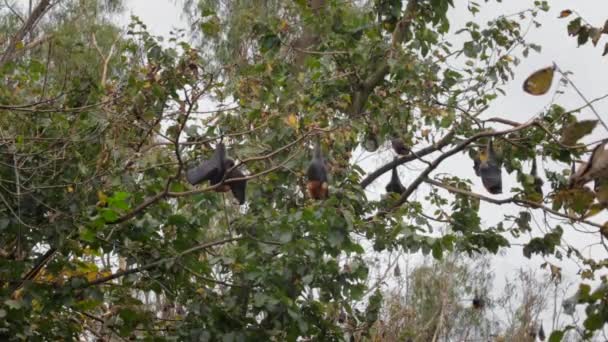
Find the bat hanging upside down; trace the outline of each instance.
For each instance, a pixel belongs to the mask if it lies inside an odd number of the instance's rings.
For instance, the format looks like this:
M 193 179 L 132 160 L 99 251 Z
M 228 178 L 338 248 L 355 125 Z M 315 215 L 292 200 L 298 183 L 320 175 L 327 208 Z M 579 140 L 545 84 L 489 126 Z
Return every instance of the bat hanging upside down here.
M 241 205 L 245 203 L 246 184 L 246 180 L 233 181 L 226 184 L 222 183 L 232 179 L 239 178 L 243 178 L 244 174 L 237 169 L 231 169 L 235 166 L 235 162 L 231 159 L 226 158 L 225 146 L 221 142 L 217 144 L 214 154 L 211 159 L 202 161 L 199 166 L 193 168 L 187 171 L 186 178 L 190 184 L 195 185 L 209 180 L 211 186 L 223 182 L 214 190 L 217 192 L 226 192 L 230 190 Z

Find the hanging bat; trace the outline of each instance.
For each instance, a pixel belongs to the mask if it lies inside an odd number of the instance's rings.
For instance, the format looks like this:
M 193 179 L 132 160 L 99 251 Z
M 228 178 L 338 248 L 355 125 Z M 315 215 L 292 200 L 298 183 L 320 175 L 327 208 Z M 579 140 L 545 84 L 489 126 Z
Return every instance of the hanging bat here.
M 224 184 L 224 186 L 228 186 L 231 191 L 233 195 L 238 201 L 241 205 L 245 203 L 246 186 L 247 180 L 239 180 L 237 181 L 229 182 L 228 184 Z M 231 179 L 242 178 L 246 176 L 239 170 L 237 169 L 231 169 L 235 164 L 233 160 L 227 159 L 225 164 L 225 168 L 228 172 L 225 182 Z
M 394 151 L 399 155 L 407 155 L 410 151 L 410 150 L 404 143 L 400 138 L 395 138 L 391 139 L 391 144 Z
M 542 198 L 543 194 L 543 189 L 542 191 L 543 180 L 538 176 L 537 169 L 536 157 L 535 156 L 532 162 L 531 173 L 531 174 L 534 178 L 534 191 L 541 195 Z
M 490 138 L 486 150 L 481 152 L 478 157 L 478 161 L 475 161 L 476 169 L 476 173 L 481 177 L 483 185 L 490 194 L 498 194 L 502 193 L 502 180 L 501 176 L 502 170 L 493 147 L 492 141 Z
M 546 337 L 545 334 L 544 329 L 542 323 L 541 324 L 539 329 L 538 336 L 540 341 L 544 341 Z
M 598 144 L 594 149 L 587 163 L 582 163 L 578 169 L 573 174 L 570 178 L 569 183 L 570 187 L 581 187 L 590 181 L 602 178 L 608 178 L 608 141 Z
M 307 173 L 308 182 L 307 187 L 310 197 L 314 199 L 325 199 L 328 195 L 328 180 L 327 171 L 319 143 L 315 143 L 313 158 L 308 168 Z
M 485 305 L 485 300 L 476 294 L 472 301 L 473 308 L 478 309 L 483 309 Z
M 208 181 L 212 186 L 232 178 L 243 178 L 244 174 L 237 169 L 230 170 L 234 167 L 235 163 L 232 159 L 225 158 L 225 147 L 222 142 L 217 144 L 214 154 L 211 159 L 202 161 L 200 165 L 191 169 L 186 172 L 186 178 L 189 183 L 193 185 Z M 245 203 L 246 180 L 242 180 L 231 182 L 226 184 L 222 184 L 215 188 L 215 192 L 226 192 L 230 190 L 241 205 Z M 229 173 L 225 175 L 229 169 Z
M 405 188 L 400 181 L 397 171 L 397 167 L 392 168 L 392 174 L 390 182 L 386 185 L 385 189 L 386 189 L 387 193 L 391 193 L 402 194 L 405 190 Z
M 212 186 L 222 181 L 225 171 L 226 160 L 225 155 L 226 153 L 224 144 L 220 142 L 216 146 L 213 156 L 208 160 L 203 160 L 200 165 L 191 169 L 186 172 L 186 179 L 190 184 L 195 185 L 208 180 Z

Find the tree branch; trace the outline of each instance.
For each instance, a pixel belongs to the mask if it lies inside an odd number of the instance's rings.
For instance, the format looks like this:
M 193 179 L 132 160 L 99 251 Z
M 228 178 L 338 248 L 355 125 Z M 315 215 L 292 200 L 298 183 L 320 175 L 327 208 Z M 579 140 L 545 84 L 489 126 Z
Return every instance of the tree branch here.
M 554 210 L 539 203 L 514 197 L 510 197 L 505 199 L 497 199 L 454 187 L 429 178 L 425 178 L 424 182 L 444 189 L 450 192 L 463 195 L 481 200 L 490 203 L 498 205 L 509 204 L 515 204 L 523 207 L 536 209 L 540 209 L 546 212 L 562 218 L 596 227 L 601 229 L 602 225 L 586 220 L 567 215 Z
M 383 59 L 378 65 L 375 70 L 362 84 L 359 84 L 359 89 L 355 91 L 352 97 L 352 104 L 348 112 L 352 115 L 358 115 L 363 109 L 368 97 L 373 90 L 384 78 L 390 71 L 390 67 L 387 60 Z M 394 49 L 404 41 L 405 33 L 409 28 L 411 23 L 415 17 L 415 13 L 417 8 L 417 4 L 418 0 L 409 0 L 402 18 L 397 24 L 393 32 L 392 39 L 392 47 Z
M 533 119 L 521 125 L 508 130 L 498 131 L 493 131 L 481 132 L 459 143 L 455 147 L 441 155 L 430 164 L 408 187 L 403 193 L 398 201 L 391 209 L 391 210 L 396 208 L 407 201 L 409 197 L 428 176 L 428 175 L 440 165 L 442 161 L 455 154 L 465 149 L 468 145 L 481 138 L 488 137 L 501 136 L 510 133 L 522 130 L 535 124 L 535 120 Z
M 369 185 L 375 180 L 383 174 L 391 170 L 395 167 L 414 160 L 432 153 L 437 151 L 450 144 L 455 134 L 455 130 L 450 130 L 446 135 L 433 145 L 423 148 L 417 152 L 413 152 L 407 155 L 397 158 L 369 174 L 360 182 L 360 187 L 365 188 Z
M 34 9 L 31 14 L 21 28 L 13 36 L 10 40 L 9 44 L 5 51 L 0 57 L 0 68 L 7 62 L 13 59 L 15 53 L 17 49 L 18 43 L 22 41 L 28 33 L 32 31 L 37 23 L 42 17 L 51 5 L 50 0 L 41 0 L 38 4 Z
M 244 239 L 242 236 L 237 238 L 229 238 L 217 241 L 210 242 L 201 244 L 183 251 L 174 256 L 160 259 L 145 265 L 128 270 L 119 271 L 115 273 L 105 277 L 99 278 L 95 280 L 89 282 L 81 287 L 88 287 L 97 285 L 105 283 L 112 280 L 126 276 L 132 274 L 139 273 L 146 270 L 153 268 L 162 264 L 170 260 L 176 259 L 188 254 L 204 249 Z

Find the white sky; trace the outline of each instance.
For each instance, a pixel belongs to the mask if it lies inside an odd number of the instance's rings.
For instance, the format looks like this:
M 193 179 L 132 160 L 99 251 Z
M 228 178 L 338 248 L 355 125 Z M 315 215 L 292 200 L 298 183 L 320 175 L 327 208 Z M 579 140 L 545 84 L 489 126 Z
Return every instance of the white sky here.
M 567 8 L 553 1 L 549 3 L 554 7 L 547 13 L 541 12 L 537 19 L 543 26 L 538 29 L 532 28 L 526 40 L 543 46 L 540 54 L 531 51 L 530 56 L 514 69 L 516 77 L 506 88 L 507 96 L 497 99 L 483 117 L 501 117 L 520 122 L 525 122 L 548 106 L 552 100 L 552 94 L 535 97 L 521 91 L 522 83 L 529 74 L 554 62 L 562 69 L 573 72 L 570 78 L 589 100 L 608 94 L 608 57 L 602 57 L 603 47 L 608 40 L 608 36 L 604 35 L 596 48 L 590 44 L 577 48 L 576 38 L 567 36 L 566 28 L 570 18 L 558 19 L 559 12 Z M 154 34 L 167 36 L 174 27 L 188 29 L 188 24 L 182 13 L 181 3 L 170 0 L 128 0 L 129 11 L 138 16 Z M 531 261 L 523 257 L 520 247 L 512 247 L 504 255 L 494 257 L 493 262 L 496 278 L 495 289 L 502 290 L 505 278 L 512 278 L 519 267 L 526 266 L 536 268 L 546 260 L 536 255 Z M 533 0 L 510 0 L 500 4 L 492 3 L 482 4 L 482 12 L 476 16 L 475 21 L 482 25 L 489 20 L 501 15 L 512 14 L 531 6 Z M 601 27 L 608 16 L 608 1 L 578 1 L 569 3 L 574 4 L 571 9 L 576 10 L 591 24 Z M 480 182 L 473 173 L 472 162 L 466 155 L 458 154 L 434 173 L 447 172 L 472 179 L 475 183 L 474 191 L 487 195 Z M 481 207 L 482 220 L 489 226 L 502 219 L 502 214 L 508 211 L 514 214 L 520 212 L 519 208 L 492 205 L 482 202 Z M 582 248 L 589 244 L 589 240 L 598 241 L 598 234 L 590 235 L 578 233 L 565 226 L 565 241 Z M 583 100 L 571 89 L 566 89 L 564 94 L 556 96 L 555 102 L 569 110 L 584 105 Z M 459 29 L 470 16 L 465 7 L 466 2 L 456 1 L 458 8 L 450 11 L 451 25 L 452 29 Z M 563 267 L 564 278 L 569 281 L 576 280 L 578 269 L 575 263 L 566 260 L 561 262 L 553 259 L 547 259 Z M 368 197 L 375 198 L 381 193 L 390 176 L 390 171 L 368 188 Z M 364 165 L 367 170 L 373 170 L 381 160 L 385 161 L 392 158 L 390 152 L 368 159 Z M 515 184 L 514 180 L 515 174 L 509 175 L 503 171 L 503 188 L 505 193 L 500 198 L 509 196 L 510 186 Z M 608 99 L 593 104 L 597 111 L 608 121 Z M 582 250 L 585 255 L 597 258 L 606 256 L 605 250 L 596 247 Z M 600 124 L 591 136 L 584 141 L 594 141 L 608 136 Z M 401 168 L 402 180 L 405 185 L 413 174 Z M 578 119 L 594 119 L 593 114 L 586 108 Z M 559 78 L 555 78 L 553 90 L 557 86 Z M 545 329 L 550 325 L 545 320 Z M 544 164 L 538 163 L 541 170 Z

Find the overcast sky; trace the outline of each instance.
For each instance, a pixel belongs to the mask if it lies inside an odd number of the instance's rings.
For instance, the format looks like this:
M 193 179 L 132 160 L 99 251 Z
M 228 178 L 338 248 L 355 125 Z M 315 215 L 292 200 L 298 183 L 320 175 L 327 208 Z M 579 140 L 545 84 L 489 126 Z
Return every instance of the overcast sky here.
M 602 58 L 603 46 L 608 41 L 608 37 L 604 35 L 596 48 L 590 44 L 577 48 L 576 39 L 567 36 L 566 28 L 570 18 L 558 19 L 559 12 L 566 8 L 552 1 L 553 8 L 547 13 L 542 12 L 536 19 L 543 24 L 541 28 L 531 28 L 526 40 L 542 45 L 542 52 L 538 54 L 534 52 L 515 69 L 515 79 L 506 86 L 507 95 L 496 100 L 483 117 L 492 117 L 496 116 L 519 122 L 525 122 L 554 102 L 570 110 L 584 105 L 583 100 L 570 88 L 564 89 L 565 93 L 560 95 L 530 96 L 522 91 L 522 83 L 529 74 L 554 62 L 562 69 L 573 72 L 570 78 L 589 100 L 608 94 L 608 56 Z M 188 28 L 187 20 L 183 17 L 181 5 L 172 0 L 128 0 L 129 11 L 140 17 L 154 34 L 167 36 L 172 28 Z M 496 289 L 502 289 L 505 277 L 512 277 L 517 269 L 523 265 L 536 268 L 546 260 L 537 256 L 530 260 L 523 258 L 520 247 L 514 247 L 505 254 L 494 258 L 493 262 L 496 275 Z M 517 0 L 498 4 L 492 2 L 482 5 L 482 12 L 477 15 L 474 20 L 483 26 L 487 21 L 500 15 L 512 14 L 529 7 L 533 1 Z M 601 27 L 608 16 L 608 1 L 579 1 L 567 3 L 574 4 L 571 9 L 578 11 L 589 23 Z M 487 195 L 479 180 L 474 175 L 471 161 L 466 155 L 458 154 L 434 173 L 447 172 L 472 179 L 475 183 L 474 191 Z M 598 246 L 586 248 L 590 241 L 599 242 L 597 234 L 582 234 L 565 227 L 565 240 L 582 249 L 585 255 L 597 258 L 605 255 L 605 251 Z M 502 220 L 502 214 L 508 212 L 516 214 L 520 211 L 517 207 L 501 207 L 481 202 L 481 215 L 485 224 L 492 225 Z M 455 31 L 471 18 L 465 7 L 466 2 L 455 1 L 460 8 L 450 10 L 451 28 Z M 566 280 L 575 280 L 579 269 L 574 262 L 565 261 L 550 260 L 563 267 Z M 387 173 L 373 184 L 368 191 L 368 196 L 374 198 L 380 195 L 391 174 Z M 367 158 L 364 164 L 366 170 L 372 170 L 382 160 L 386 161 L 393 157 L 388 151 L 372 158 Z M 509 175 L 503 171 L 504 194 L 496 198 L 502 198 L 510 196 L 508 189 L 513 185 L 515 174 Z M 598 112 L 608 122 L 608 99 L 594 104 Z M 603 127 L 599 124 L 591 136 L 584 141 L 594 141 L 608 136 Z M 401 167 L 402 182 L 407 185 L 408 179 L 416 173 Z M 586 108 L 578 119 L 595 119 L 593 113 Z M 558 86 L 558 77 L 554 82 L 553 89 Z M 536 219 L 542 219 L 542 215 L 536 215 Z M 539 163 L 539 167 L 543 169 L 543 163 Z M 413 170 L 420 166 L 413 165 Z

